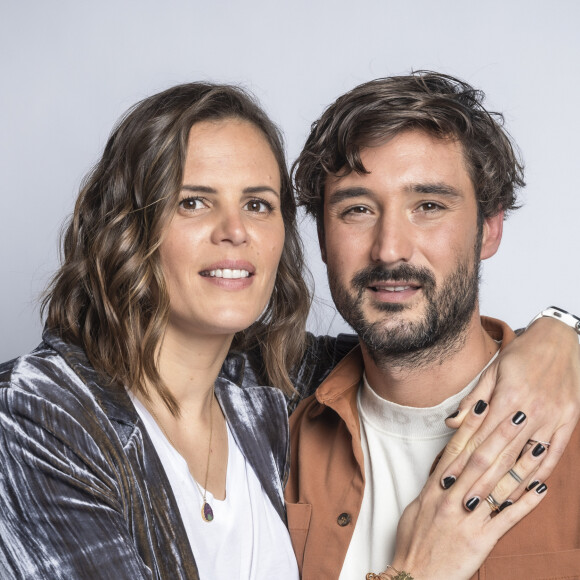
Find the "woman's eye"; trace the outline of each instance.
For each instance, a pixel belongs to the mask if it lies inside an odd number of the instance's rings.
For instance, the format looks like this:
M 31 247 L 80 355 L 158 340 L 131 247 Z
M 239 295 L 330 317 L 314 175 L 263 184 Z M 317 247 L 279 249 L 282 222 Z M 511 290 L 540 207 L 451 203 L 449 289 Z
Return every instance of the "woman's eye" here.
M 203 202 L 201 198 L 193 197 L 182 199 L 179 203 L 179 207 L 188 210 L 192 211 L 193 210 L 197 210 L 203 208 L 204 206 Z
M 273 209 L 272 205 L 268 201 L 255 199 L 246 203 L 245 208 L 249 211 L 259 213 L 270 213 Z

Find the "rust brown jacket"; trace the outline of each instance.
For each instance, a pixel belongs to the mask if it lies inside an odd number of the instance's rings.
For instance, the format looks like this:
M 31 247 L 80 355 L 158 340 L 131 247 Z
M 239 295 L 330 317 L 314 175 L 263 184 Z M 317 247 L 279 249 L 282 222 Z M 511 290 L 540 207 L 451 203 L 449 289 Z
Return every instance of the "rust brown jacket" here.
M 339 577 L 361 506 L 365 483 L 356 395 L 362 378 L 363 364 L 358 346 L 338 365 L 313 395 L 302 402 L 291 417 L 291 446 L 292 452 L 290 476 L 285 492 L 289 528 L 303 580 L 331 580 Z M 504 536 L 472 580 L 521 580 L 580 579 L 580 428 L 577 428 L 561 460 L 548 482 L 548 494 L 537 508 Z M 514 333 L 501 321 L 482 318 L 482 323 L 491 336 L 506 343 L 513 339 Z

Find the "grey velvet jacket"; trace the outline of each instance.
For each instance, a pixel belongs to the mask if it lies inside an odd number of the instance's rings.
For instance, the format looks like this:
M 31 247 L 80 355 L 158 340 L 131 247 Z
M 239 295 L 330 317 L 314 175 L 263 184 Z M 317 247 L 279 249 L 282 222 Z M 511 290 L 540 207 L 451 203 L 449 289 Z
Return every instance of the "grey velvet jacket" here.
M 73 579 L 199 579 L 198 571 L 168 479 L 145 428 L 124 389 L 104 388 L 82 349 L 68 344 L 46 332 L 41 345 L 31 353 L 0 366 L 0 578 Z M 236 441 L 251 465 L 280 517 L 286 522 L 282 491 L 288 475 L 289 438 L 286 404 L 291 411 L 301 397 L 309 395 L 337 361 L 351 348 L 354 339 L 308 338 L 309 348 L 294 377 L 299 393 L 288 402 L 277 388 L 257 386 L 262 368 L 257 354 L 228 355 L 214 389 Z

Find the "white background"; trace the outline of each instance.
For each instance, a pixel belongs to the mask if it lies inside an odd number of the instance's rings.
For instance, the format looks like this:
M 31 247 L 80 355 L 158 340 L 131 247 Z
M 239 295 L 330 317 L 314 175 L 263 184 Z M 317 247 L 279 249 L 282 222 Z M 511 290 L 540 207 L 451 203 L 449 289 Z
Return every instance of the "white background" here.
M 289 160 L 298 154 L 311 123 L 336 96 L 369 79 L 426 68 L 459 76 L 487 92 L 489 107 L 505 112 L 508 128 L 518 142 L 526 163 L 528 185 L 521 200 L 526 204 L 507 221 L 500 253 L 484 265 L 481 310 L 521 327 L 541 308 L 554 304 L 579 313 L 580 270 L 577 255 L 580 248 L 578 167 L 580 124 L 580 4 L 574 0 L 497 0 L 474 2 L 467 0 L 295 0 L 286 3 L 273 0 L 145 0 L 53 1 L 0 0 L 0 273 L 0 361 L 33 348 L 40 341 L 41 325 L 37 304 L 39 295 L 58 264 L 57 236 L 72 207 L 82 177 L 96 161 L 116 120 L 127 108 L 142 98 L 177 83 L 199 80 L 239 83 L 254 92 L 286 135 Z M 319 300 L 309 327 L 318 332 L 335 332 L 347 329 L 332 310 L 312 225 L 302 224 Z

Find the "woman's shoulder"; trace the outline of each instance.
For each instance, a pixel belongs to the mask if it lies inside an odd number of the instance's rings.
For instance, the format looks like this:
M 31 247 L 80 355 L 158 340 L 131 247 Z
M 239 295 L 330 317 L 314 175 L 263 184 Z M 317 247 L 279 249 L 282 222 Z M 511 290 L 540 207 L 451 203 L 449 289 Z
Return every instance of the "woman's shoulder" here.
M 60 354 L 43 340 L 39 346 L 30 352 L 0 364 L 0 388 L 9 389 L 19 389 L 27 392 L 42 391 L 47 384 L 54 386 L 61 384 L 65 368 L 64 360 Z
M 33 351 L 0 365 L 0 414 L 13 420 L 17 417 L 22 421 L 59 425 L 66 430 L 80 429 L 100 437 L 112 429 L 117 432 L 123 445 L 127 443 L 137 420 L 137 414 L 124 389 L 105 386 L 102 379 L 89 362 L 82 348 L 71 344 L 50 333 L 44 332 L 42 343 Z

